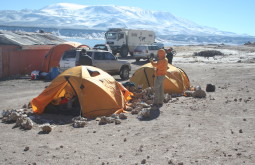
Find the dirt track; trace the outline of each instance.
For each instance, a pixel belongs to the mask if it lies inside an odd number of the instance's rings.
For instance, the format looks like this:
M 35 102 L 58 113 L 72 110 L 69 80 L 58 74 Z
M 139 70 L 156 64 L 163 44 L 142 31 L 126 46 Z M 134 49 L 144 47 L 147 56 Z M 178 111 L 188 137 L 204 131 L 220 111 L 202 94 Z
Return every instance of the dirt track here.
M 153 112 L 152 120 L 144 121 L 139 121 L 136 115 L 128 114 L 128 119 L 122 121 L 120 125 L 111 124 L 103 125 L 98 125 L 98 122 L 94 120 L 90 121 L 86 127 L 78 129 L 73 127 L 69 124 L 62 124 L 71 118 L 55 115 L 54 117 L 44 116 L 37 117 L 42 121 L 53 122 L 55 126 L 50 134 L 40 134 L 40 129 L 37 124 L 32 130 L 27 131 L 23 131 L 18 128 L 12 128 L 15 124 L 8 124 L 0 123 L 1 134 L 0 139 L 0 164 L 85 164 L 112 164 L 116 165 L 123 164 L 140 164 L 142 163 L 154 165 L 159 164 L 182 164 L 187 165 L 191 164 L 202 165 L 238 165 L 242 164 L 253 165 L 255 161 L 255 119 L 255 98 L 254 94 L 255 90 L 255 64 L 251 63 L 238 63 L 234 62 L 228 63 L 219 62 L 221 63 L 200 62 L 188 63 L 181 61 L 176 61 L 175 65 L 183 69 L 188 75 L 193 86 L 199 85 L 204 89 L 208 83 L 216 84 L 216 92 L 208 93 L 206 99 L 197 99 L 189 97 L 183 97 L 173 98 L 170 102 L 166 104 L 158 111 Z M 40 81 L 30 81 L 27 79 L 0 81 L 0 101 L 1 109 L 20 108 L 26 103 L 41 92 L 48 83 Z M 25 147 L 29 147 L 29 151 L 24 151 Z

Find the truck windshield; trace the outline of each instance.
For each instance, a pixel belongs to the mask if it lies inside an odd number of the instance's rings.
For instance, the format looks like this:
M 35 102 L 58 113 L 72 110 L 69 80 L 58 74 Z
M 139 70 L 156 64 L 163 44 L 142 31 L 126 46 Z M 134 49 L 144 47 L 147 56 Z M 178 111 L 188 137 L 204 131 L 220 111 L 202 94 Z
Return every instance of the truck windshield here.
M 106 39 L 117 39 L 117 33 L 109 32 L 105 34 Z

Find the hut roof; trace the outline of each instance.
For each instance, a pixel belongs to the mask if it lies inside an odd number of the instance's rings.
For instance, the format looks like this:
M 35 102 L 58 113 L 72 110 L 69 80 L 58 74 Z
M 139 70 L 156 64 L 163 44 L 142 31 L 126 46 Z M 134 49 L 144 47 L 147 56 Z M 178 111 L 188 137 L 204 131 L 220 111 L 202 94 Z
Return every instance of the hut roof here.
M 0 45 L 17 45 L 21 46 L 32 45 L 54 45 L 62 43 L 66 41 L 50 33 L 40 32 L 33 32 L 15 31 L 8 31 L 0 30 Z

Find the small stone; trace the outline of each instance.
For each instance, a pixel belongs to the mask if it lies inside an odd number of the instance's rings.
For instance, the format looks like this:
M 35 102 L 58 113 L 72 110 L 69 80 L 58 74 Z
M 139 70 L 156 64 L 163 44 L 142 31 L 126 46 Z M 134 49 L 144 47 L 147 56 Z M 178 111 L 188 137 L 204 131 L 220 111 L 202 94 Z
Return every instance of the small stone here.
M 143 108 L 145 109 L 141 109 L 143 110 L 139 112 L 137 117 L 139 120 L 148 119 L 150 118 L 150 110 L 152 109 L 148 108 Z
M 115 119 L 119 118 L 118 117 L 118 115 L 116 114 L 112 114 L 111 117 Z
M 133 109 L 131 112 L 132 115 L 137 114 L 140 112 L 136 109 Z
M 245 117 L 243 120 L 244 121 L 246 121 Z
M 33 123 L 31 119 L 30 118 L 26 118 L 26 122 L 25 123 L 21 123 L 21 128 L 25 129 L 26 130 L 31 130 L 33 127 Z
M 241 130 L 240 128 L 239 133 L 243 133 L 242 128 Z
M 143 159 L 141 162 L 141 164 L 145 164 L 146 163 L 146 159 Z
M 75 120 L 73 124 L 73 127 L 76 128 L 81 128 L 85 127 L 86 123 L 86 121 Z
M 24 151 L 28 151 L 29 149 L 29 147 L 27 145 L 24 149 Z
M 201 90 L 197 90 L 191 95 L 195 98 L 205 98 L 206 96 L 206 95 L 205 91 Z
M 102 116 L 99 122 L 99 125 L 104 125 L 108 123 L 107 117 L 103 116 L 103 118 Z
M 171 159 L 170 161 L 169 159 L 168 164 L 173 165 L 173 163 Z
M 48 133 L 52 131 L 52 126 L 49 124 L 45 124 L 41 126 L 43 134 L 44 133 Z
M 125 137 L 123 141 L 126 142 L 127 140 Z
M 124 113 L 120 113 L 119 115 L 119 119 L 123 119 L 121 120 L 126 119 L 127 119 L 127 117 Z
M 183 162 L 179 162 L 181 163 L 178 163 L 178 165 L 183 165 Z
M 115 119 L 115 123 L 116 125 L 121 124 L 121 121 L 117 119 Z
M 22 115 L 17 118 L 15 126 L 19 127 L 23 125 L 25 123 L 27 115 L 26 117 L 26 115 Z

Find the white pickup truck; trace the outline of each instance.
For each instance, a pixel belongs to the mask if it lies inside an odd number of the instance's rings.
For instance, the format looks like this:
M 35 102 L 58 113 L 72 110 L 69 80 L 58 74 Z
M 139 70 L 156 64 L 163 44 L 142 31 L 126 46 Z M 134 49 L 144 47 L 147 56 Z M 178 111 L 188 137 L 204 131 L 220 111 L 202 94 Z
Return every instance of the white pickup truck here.
M 92 65 L 103 70 L 112 75 L 118 74 L 123 80 L 129 79 L 129 74 L 131 70 L 130 62 L 119 60 L 113 54 L 108 51 L 90 49 L 92 50 L 87 50 L 87 55 L 89 55 L 92 59 Z M 74 67 L 78 65 L 83 65 L 80 59 L 82 58 L 81 51 L 81 49 L 73 49 L 65 52 L 64 53 L 60 61 L 60 70 L 61 72 L 69 68 Z

